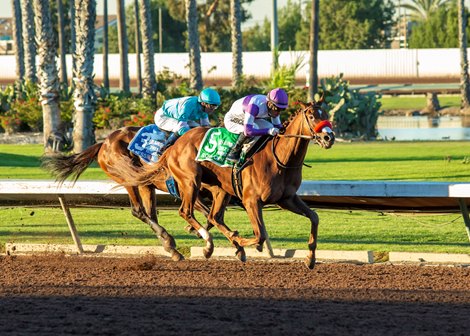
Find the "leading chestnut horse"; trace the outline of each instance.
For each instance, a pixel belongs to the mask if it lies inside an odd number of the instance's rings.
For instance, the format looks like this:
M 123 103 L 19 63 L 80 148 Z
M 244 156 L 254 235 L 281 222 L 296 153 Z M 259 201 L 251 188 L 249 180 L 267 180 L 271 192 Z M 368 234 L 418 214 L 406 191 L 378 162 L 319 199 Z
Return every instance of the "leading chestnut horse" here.
M 143 167 L 140 171 L 136 171 L 134 166 L 127 164 L 119 167 L 120 174 L 128 180 L 140 180 L 139 184 L 153 184 L 164 175 L 172 175 L 178 185 L 181 201 L 179 214 L 208 241 L 210 234 L 204 231 L 194 215 L 194 209 L 198 199 L 200 188 L 211 191 L 213 201 L 207 218 L 209 223 L 215 225 L 232 243 L 237 249 L 238 259 L 245 260 L 244 246 L 255 245 L 260 252 L 267 236 L 261 209 L 268 204 L 276 204 L 282 208 L 307 217 L 311 223 L 310 236 L 308 244 L 309 253 L 304 263 L 311 269 L 314 267 L 319 219 L 317 214 L 304 203 L 296 193 L 301 184 L 303 163 L 311 140 L 325 149 L 333 147 L 335 139 L 328 113 L 321 109 L 321 102 L 299 103 L 301 107 L 285 125 L 285 131 L 277 136 L 268 140 L 265 146 L 251 157 L 241 172 L 243 184 L 241 195 L 238 195 L 232 184 L 232 168 L 219 166 L 209 161 L 197 162 L 196 158 L 201 143 L 207 131 L 205 128 L 195 128 L 189 131 L 164 153 L 157 164 Z M 255 237 L 251 238 L 243 238 L 235 231 L 231 231 L 224 222 L 224 212 L 231 196 L 238 196 L 249 216 Z M 210 242 L 205 249 L 210 250 Z

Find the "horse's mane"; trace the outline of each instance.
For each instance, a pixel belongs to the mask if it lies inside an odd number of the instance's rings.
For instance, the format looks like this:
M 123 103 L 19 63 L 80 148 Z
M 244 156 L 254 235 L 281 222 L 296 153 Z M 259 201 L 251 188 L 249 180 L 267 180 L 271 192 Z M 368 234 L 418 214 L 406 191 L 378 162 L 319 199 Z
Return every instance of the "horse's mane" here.
M 291 113 L 287 119 L 283 123 L 283 127 L 285 128 L 293 121 L 296 116 L 302 112 L 304 108 L 307 107 L 315 105 L 314 103 L 305 103 L 300 101 L 296 101 L 295 100 L 294 105 L 300 105 L 301 107 L 296 110 L 295 112 Z M 305 104 L 305 107 L 302 107 L 304 106 Z

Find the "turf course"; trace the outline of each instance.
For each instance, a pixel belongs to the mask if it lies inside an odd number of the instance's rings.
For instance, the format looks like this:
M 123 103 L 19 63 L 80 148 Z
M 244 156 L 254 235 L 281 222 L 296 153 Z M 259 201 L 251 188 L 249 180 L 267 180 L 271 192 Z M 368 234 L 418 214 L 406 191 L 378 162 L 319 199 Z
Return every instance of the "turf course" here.
M 312 168 L 305 167 L 303 171 L 304 180 L 376 180 L 407 181 L 470 181 L 470 142 L 363 142 L 343 143 L 338 142 L 331 150 L 324 150 L 312 145 L 305 160 Z M 386 213 L 349 209 L 341 210 L 319 209 L 320 223 L 318 249 L 347 250 L 371 250 L 379 252 L 398 251 L 415 251 L 461 253 L 470 253 L 470 246 L 463 221 L 459 213 L 451 214 L 420 214 Z M 73 208 L 72 213 L 84 244 L 154 245 L 158 243 L 149 228 L 131 215 L 129 209 L 81 209 Z M 72 243 L 62 211 L 58 208 L 0 208 L 0 245 L 2 250 L 5 242 L 54 243 Z M 50 179 L 48 173 L 39 169 L 39 158 L 42 153 L 42 145 L 0 145 L 0 179 Z M 274 208 L 269 208 L 263 213 L 273 247 L 306 249 L 309 227 L 308 221 L 302 217 Z M 188 251 L 190 246 L 203 246 L 202 242 L 184 231 L 185 222 L 178 216 L 175 210 L 160 210 L 159 221 L 174 235 L 181 252 Z M 226 222 L 244 236 L 252 235 L 247 216 L 238 207 L 227 209 Z M 98 167 L 90 167 L 80 179 L 106 179 Z M 229 246 L 228 240 L 214 230 L 215 246 Z

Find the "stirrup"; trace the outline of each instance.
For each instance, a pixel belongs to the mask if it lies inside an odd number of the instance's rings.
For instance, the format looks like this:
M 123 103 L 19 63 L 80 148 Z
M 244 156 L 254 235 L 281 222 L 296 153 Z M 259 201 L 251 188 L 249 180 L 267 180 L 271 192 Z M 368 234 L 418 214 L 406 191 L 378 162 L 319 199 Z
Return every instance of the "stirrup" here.
M 226 158 L 227 161 L 232 163 L 236 163 L 238 162 L 240 158 L 240 155 L 241 154 L 233 152 L 235 153 L 229 153 Z

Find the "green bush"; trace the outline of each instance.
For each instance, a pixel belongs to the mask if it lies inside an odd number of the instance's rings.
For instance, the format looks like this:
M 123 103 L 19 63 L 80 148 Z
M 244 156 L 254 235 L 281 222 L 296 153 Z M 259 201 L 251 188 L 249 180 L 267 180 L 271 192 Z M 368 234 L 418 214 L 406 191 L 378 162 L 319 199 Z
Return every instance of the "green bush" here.
M 325 108 L 332 115 L 337 135 L 341 137 L 361 137 L 372 140 L 376 135 L 376 124 L 380 107 L 379 96 L 374 93 L 361 94 L 357 91 L 349 89 L 349 83 L 343 79 L 342 74 L 336 77 L 322 79 L 320 91 L 325 97 Z M 146 99 L 127 93 L 111 93 L 102 87 L 97 89 L 98 93 L 93 121 L 97 129 L 115 129 L 125 126 L 144 126 L 152 123 L 155 111 L 155 101 Z M 249 94 L 266 94 L 271 88 L 280 87 L 286 89 L 289 95 L 290 106 L 281 116 L 282 120 L 286 120 L 298 107 L 295 103 L 299 101 L 307 102 L 308 93 L 306 89 L 295 87 L 295 74 L 301 68 L 303 63 L 302 59 L 298 58 L 291 67 L 281 66 L 273 72 L 271 80 L 260 84 L 253 78 L 242 78 L 236 86 L 229 89 L 225 88 L 216 88 L 221 95 L 221 105 L 213 118 L 213 124 L 220 124 L 234 101 Z M 5 131 L 11 132 L 22 131 L 42 131 L 42 107 L 39 100 L 39 89 L 37 84 L 19 82 L 12 86 L 7 86 L 0 94 L 0 127 Z M 156 96 L 157 106 L 161 106 L 164 101 L 172 98 L 199 94 L 195 90 L 191 89 L 188 81 L 167 70 L 157 74 L 158 86 Z M 62 90 L 60 97 L 61 117 L 66 126 L 71 125 L 74 110 L 72 92 L 68 90 Z
M 321 90 L 324 95 L 327 108 L 334 122 L 335 131 L 338 136 L 346 138 L 357 137 L 362 137 L 366 139 L 374 139 L 377 134 L 376 125 L 381 104 L 377 99 L 381 96 L 373 92 L 362 94 L 355 90 L 349 89 L 349 82 L 343 79 L 343 74 L 338 75 L 321 80 Z

